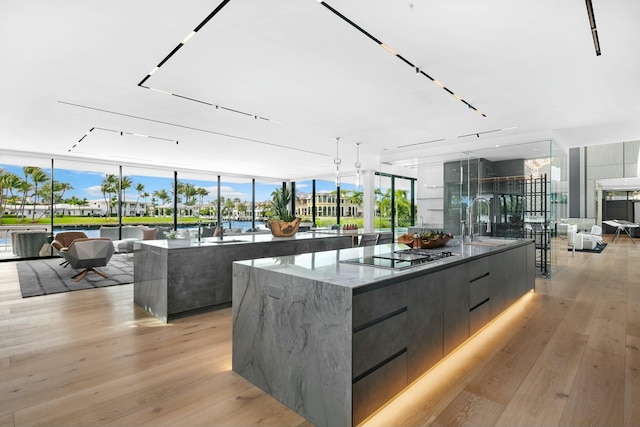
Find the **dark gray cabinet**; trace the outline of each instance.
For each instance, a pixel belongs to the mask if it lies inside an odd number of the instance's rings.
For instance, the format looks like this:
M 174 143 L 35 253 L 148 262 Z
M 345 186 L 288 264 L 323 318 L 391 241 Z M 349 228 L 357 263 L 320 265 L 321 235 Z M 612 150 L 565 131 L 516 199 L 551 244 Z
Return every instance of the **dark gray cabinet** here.
M 469 334 L 473 335 L 491 320 L 491 282 L 490 257 L 485 257 L 479 259 L 470 261 L 469 266 L 469 293 L 470 297 L 469 304 Z
M 407 294 L 408 282 L 401 282 L 365 292 L 354 294 L 353 299 L 352 375 L 353 425 L 356 425 L 408 385 L 407 374 L 407 349 L 408 345 L 407 334 L 408 325 Z
M 449 275 L 447 270 L 445 270 L 407 281 L 407 293 L 408 301 L 407 305 L 408 327 L 408 381 L 412 382 L 443 358 L 444 354 L 444 344 L 443 329 L 444 317 L 443 313 L 444 287 Z
M 448 354 L 466 340 L 470 336 L 469 323 L 469 303 L 470 299 L 469 290 L 469 263 L 465 263 L 445 270 L 446 274 L 443 285 L 444 291 L 443 331 L 444 341 L 444 355 Z

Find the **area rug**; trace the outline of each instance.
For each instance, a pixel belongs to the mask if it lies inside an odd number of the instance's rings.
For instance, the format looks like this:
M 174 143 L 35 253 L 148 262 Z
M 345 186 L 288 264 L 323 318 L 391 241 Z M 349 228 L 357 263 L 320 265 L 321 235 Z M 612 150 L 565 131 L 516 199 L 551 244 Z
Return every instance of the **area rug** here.
M 98 269 L 109 277 L 105 278 L 91 271 L 81 280 L 77 282 L 71 276 L 81 271 L 61 266 L 61 258 L 23 261 L 18 261 L 17 265 L 20 287 L 23 298 L 71 291 L 133 283 L 133 257 L 123 254 L 114 254 L 107 266 Z
M 585 249 L 579 250 L 581 249 L 575 249 L 576 252 L 583 252 L 598 253 L 602 253 L 606 247 L 608 243 L 598 243 L 594 249 Z M 568 250 L 570 251 L 573 249 L 569 248 Z

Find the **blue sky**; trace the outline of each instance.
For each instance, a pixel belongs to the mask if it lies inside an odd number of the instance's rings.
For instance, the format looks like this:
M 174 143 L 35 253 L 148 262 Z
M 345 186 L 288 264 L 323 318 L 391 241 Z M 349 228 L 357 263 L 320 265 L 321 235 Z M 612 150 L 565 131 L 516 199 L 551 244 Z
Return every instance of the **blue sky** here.
M 64 197 L 69 198 L 75 196 L 80 199 L 86 198 L 89 200 L 102 199 L 103 197 L 100 187 L 105 174 L 100 172 L 82 171 L 62 169 L 55 169 L 55 181 L 71 183 L 73 189 L 65 192 Z M 226 198 L 238 198 L 243 201 L 251 201 L 251 183 L 225 182 L 222 176 L 221 187 L 221 195 Z M 157 190 L 170 190 L 174 179 L 157 177 L 126 175 L 133 180 L 133 187 L 141 182 L 145 187 L 144 191 L 150 194 Z M 256 202 L 271 200 L 271 192 L 280 185 L 276 183 L 264 183 L 256 182 Z M 217 181 L 182 180 L 178 177 L 180 181 L 190 182 L 197 187 L 203 187 L 209 191 L 209 195 L 204 198 L 205 202 L 214 200 L 217 196 Z M 316 192 L 326 192 L 335 191 L 335 184 L 331 181 L 324 181 L 316 180 Z M 0 168 L 24 178 L 23 166 L 0 165 Z M 296 190 L 300 192 L 311 193 L 311 180 L 296 183 Z M 137 199 L 137 193 L 134 188 L 130 188 L 125 195 L 126 200 L 133 201 Z M 341 188 L 345 189 L 353 189 L 353 185 L 346 184 Z

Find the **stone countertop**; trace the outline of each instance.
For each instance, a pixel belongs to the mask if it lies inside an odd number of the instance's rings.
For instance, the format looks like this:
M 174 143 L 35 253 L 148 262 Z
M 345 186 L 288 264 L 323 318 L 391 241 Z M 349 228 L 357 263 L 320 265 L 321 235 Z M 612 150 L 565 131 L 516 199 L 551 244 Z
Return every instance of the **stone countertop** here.
M 275 237 L 270 234 L 255 234 L 247 233 L 240 235 L 225 236 L 221 239 L 218 237 L 207 237 L 198 242 L 196 238 L 187 239 L 161 240 L 151 240 L 139 241 L 138 243 L 160 248 L 175 249 L 182 249 L 190 247 L 209 247 L 239 245 L 249 243 L 260 243 L 290 241 L 298 241 L 323 238 L 323 239 L 335 237 L 337 235 L 311 232 L 300 232 L 291 237 Z
M 387 254 L 397 250 L 407 249 L 408 245 L 400 244 L 389 244 L 328 251 L 289 256 L 265 258 L 234 262 L 239 264 L 319 281 L 349 288 L 356 288 L 399 278 L 407 279 L 447 268 L 478 258 L 533 243 L 532 239 L 508 239 L 492 238 L 487 240 L 486 245 L 477 242 L 471 243 L 463 243 L 458 239 L 451 240 L 445 246 L 431 250 L 434 252 L 451 251 L 454 256 L 401 269 L 394 269 L 365 265 L 346 263 L 342 261 L 365 256 Z M 507 242 L 502 244 L 500 240 Z

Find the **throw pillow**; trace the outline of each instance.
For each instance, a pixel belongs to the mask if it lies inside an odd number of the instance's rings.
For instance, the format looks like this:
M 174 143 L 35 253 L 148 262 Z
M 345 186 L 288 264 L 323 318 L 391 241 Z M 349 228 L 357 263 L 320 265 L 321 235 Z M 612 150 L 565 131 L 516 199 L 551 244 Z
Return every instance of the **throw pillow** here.
M 155 240 L 157 235 L 158 229 L 156 228 L 151 228 L 147 229 L 143 229 L 142 232 L 142 240 Z

